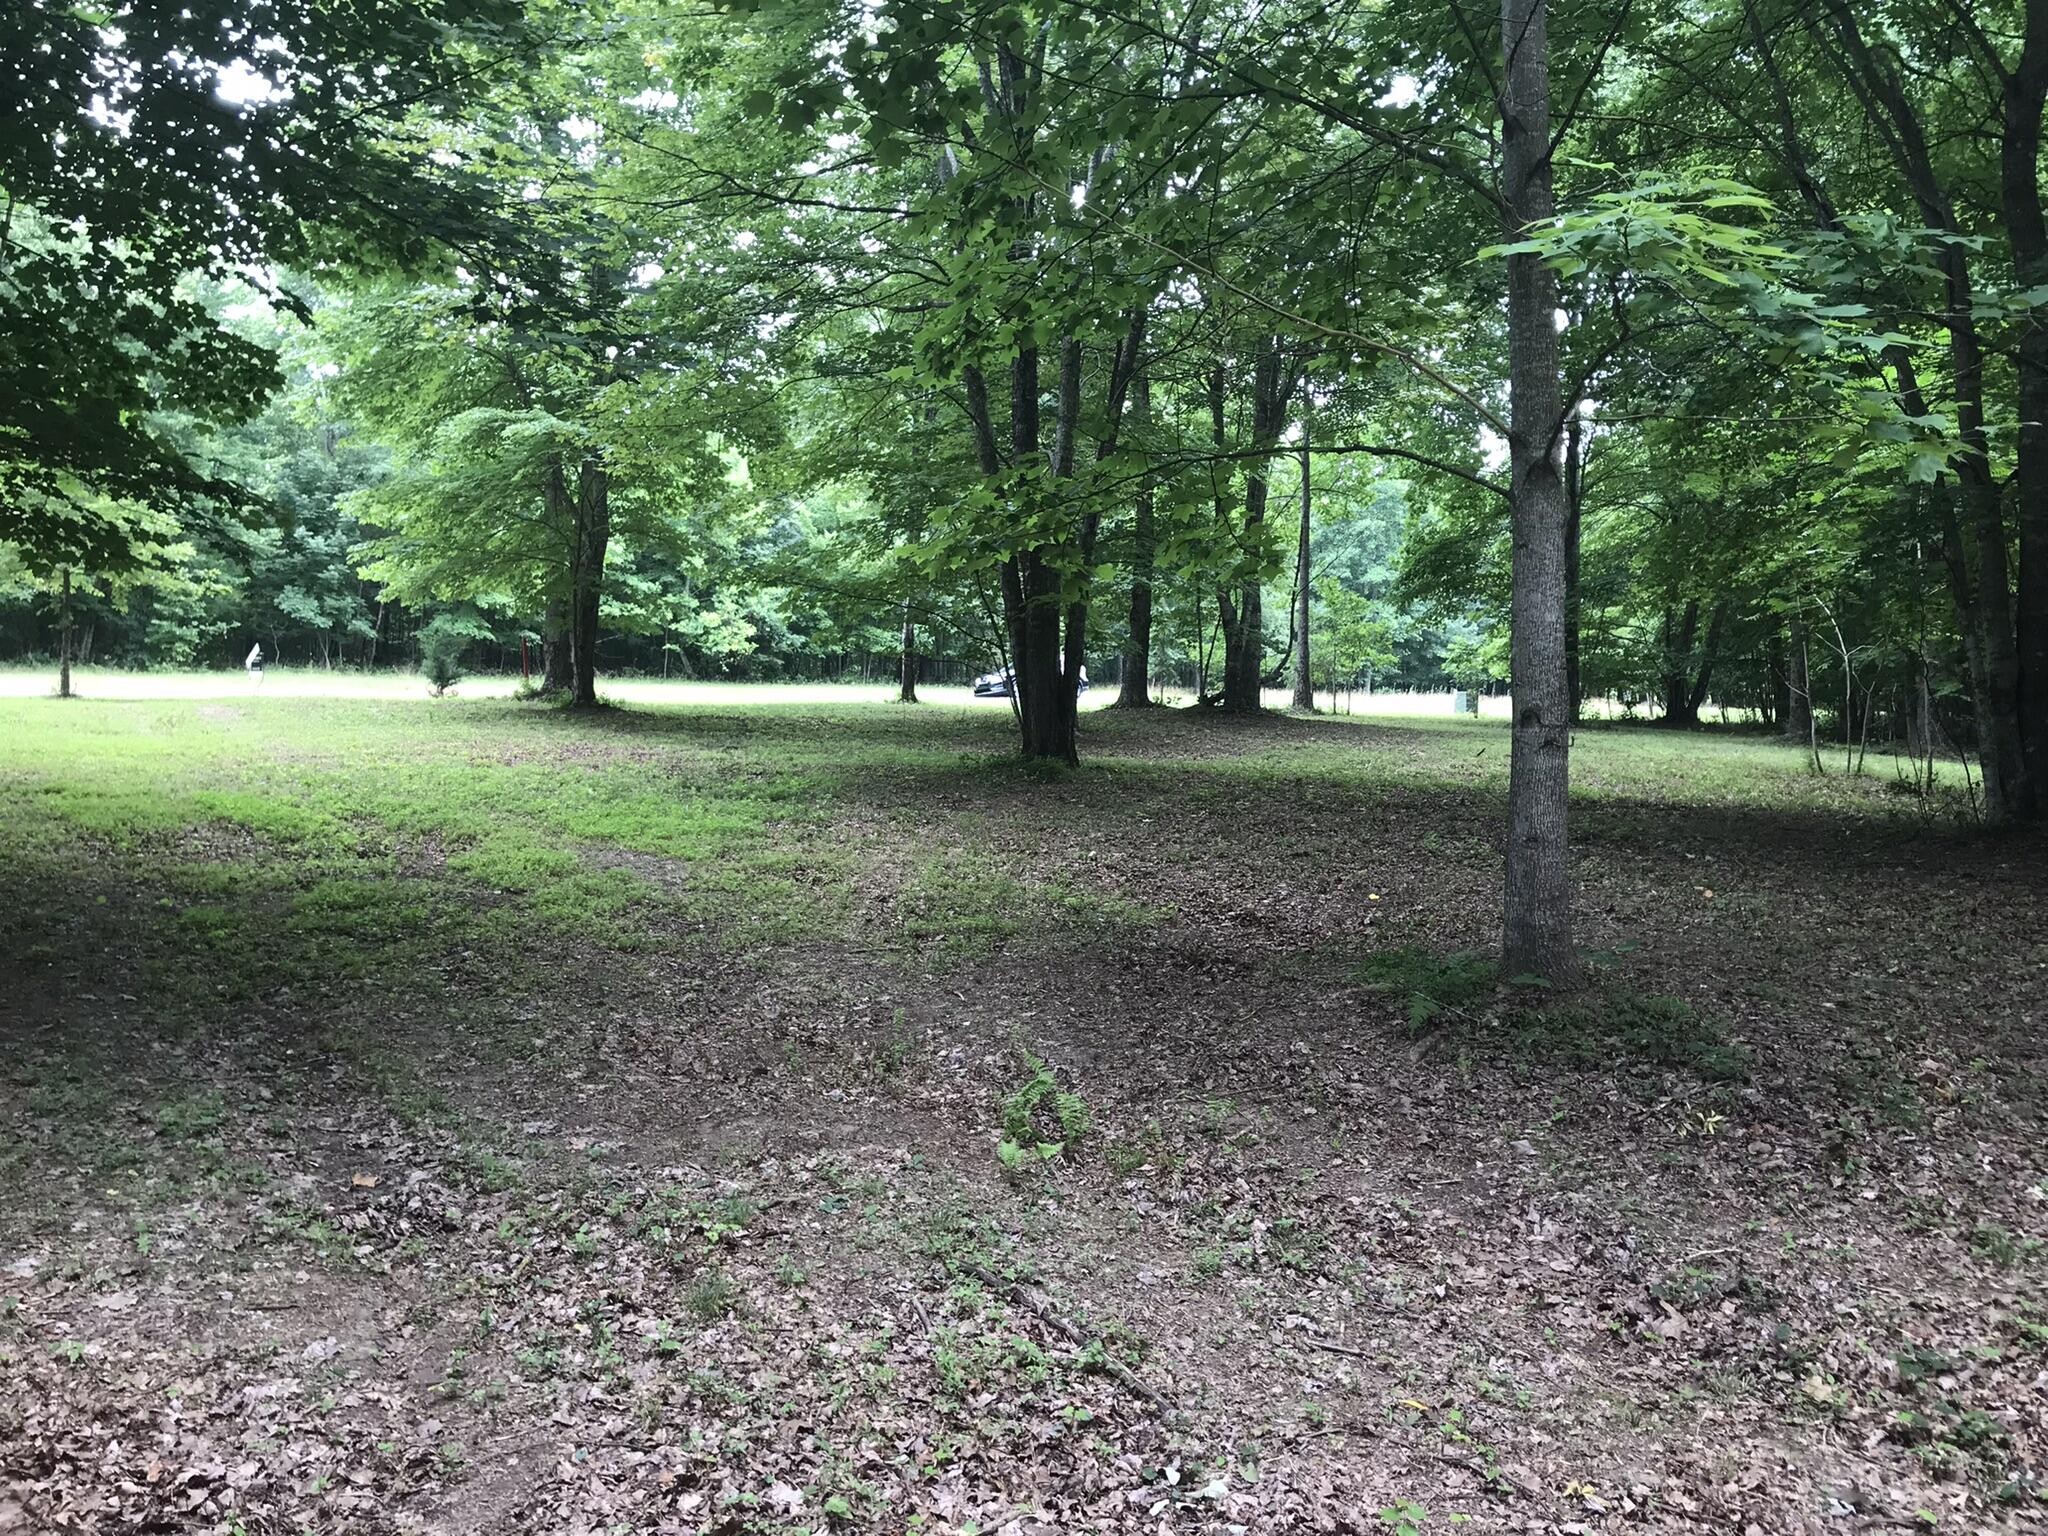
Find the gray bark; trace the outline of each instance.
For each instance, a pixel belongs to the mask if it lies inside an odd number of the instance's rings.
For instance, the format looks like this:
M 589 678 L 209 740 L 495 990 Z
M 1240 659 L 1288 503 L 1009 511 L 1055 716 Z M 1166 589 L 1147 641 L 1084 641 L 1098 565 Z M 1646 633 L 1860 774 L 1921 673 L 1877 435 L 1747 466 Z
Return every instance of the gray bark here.
M 1572 937 L 1568 828 L 1570 713 L 1565 654 L 1568 499 L 1559 459 L 1563 409 L 1556 321 L 1558 294 L 1554 274 L 1532 253 L 1508 257 L 1509 439 L 1512 481 L 1512 649 L 1513 711 L 1503 934 L 1503 973 L 1568 986 L 1581 977 Z M 1546 0 L 1503 0 L 1502 191 L 1510 240 L 1553 217 Z

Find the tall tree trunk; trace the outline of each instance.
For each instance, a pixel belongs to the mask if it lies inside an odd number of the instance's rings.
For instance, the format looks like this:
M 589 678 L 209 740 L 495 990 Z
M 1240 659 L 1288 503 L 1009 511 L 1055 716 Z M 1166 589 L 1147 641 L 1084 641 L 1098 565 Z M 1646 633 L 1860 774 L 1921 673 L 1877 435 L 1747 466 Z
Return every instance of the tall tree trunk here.
M 1768 727 L 1783 730 L 1789 710 L 1789 686 L 1788 665 L 1783 632 L 1781 628 L 1773 632 L 1767 644 L 1765 660 L 1770 692 L 1765 707 L 1768 712 L 1762 722 Z
M 1264 666 L 1263 593 L 1260 571 L 1269 488 L 1265 457 L 1278 444 L 1294 382 L 1281 354 L 1278 337 L 1263 338 L 1253 369 L 1252 471 L 1247 475 L 1242 540 L 1243 559 L 1250 567 L 1226 609 L 1223 704 L 1229 710 L 1251 714 L 1261 710 Z
M 1060 574 L 1041 546 L 1022 550 L 1008 563 L 1005 594 L 1013 640 L 1013 693 L 1019 716 L 1024 757 L 1077 762 L 1072 713 L 1060 707 L 1061 619 Z M 1030 463 L 1040 453 L 1040 355 L 1036 346 L 1019 345 L 1011 366 L 1011 461 L 1019 465 Z
M 1085 670 L 1085 651 L 1091 578 L 1100 526 L 1100 514 L 1091 496 L 1083 511 L 1078 534 L 1076 593 L 1067 606 L 1061 668 L 1060 707 L 1064 716 L 1063 734 L 1078 747 L 1078 698 Z M 1113 356 L 1106 394 L 1102 434 L 1096 441 L 1093 455 L 1098 466 L 1117 454 L 1124 412 L 1142 353 L 1147 317 L 1145 304 L 1134 305 Z M 1079 342 L 1070 338 L 1062 347 L 1058 404 L 1061 415 L 1052 465 L 1055 485 L 1073 477 L 1081 411 L 1082 359 Z
M 1717 602 L 1710 617 L 1706 636 L 1700 652 L 1692 683 L 1685 700 L 1686 712 L 1691 723 L 1698 725 L 1701 710 L 1708 698 L 1729 611 L 1726 600 Z
M 2017 350 L 2018 398 L 2017 460 L 2014 477 L 2019 549 L 2016 622 L 2018 725 L 2030 803 L 2021 810 L 2037 818 L 2048 817 L 2048 324 L 2035 309 L 2026 315 Z M 2020 290 L 2048 286 L 2048 218 L 2044 218 L 2039 172 L 2043 110 L 2048 101 L 2048 0 L 2026 0 L 2023 40 L 2018 62 L 2004 80 L 2001 180 L 2002 204 Z
M 1943 529 L 1943 548 L 1972 670 L 1986 811 L 1996 821 L 2030 816 L 2035 797 L 2028 783 L 2021 717 L 2021 663 L 2014 611 L 2011 563 L 2000 488 L 1991 466 L 1984 403 L 1984 368 L 1968 249 L 1920 119 L 1898 70 L 1896 56 L 1867 42 L 1851 0 L 1824 0 L 1837 62 L 1876 134 L 1891 155 L 1927 226 L 1942 235 L 1931 255 L 1944 280 L 1944 313 L 1959 451 L 1949 461 L 1954 497 L 1936 496 Z M 1910 384 L 1910 360 L 1899 361 L 1902 401 L 1918 390 Z M 2006 162 L 2002 190 L 2015 191 L 2018 168 Z M 2038 145 L 2038 110 L 2032 131 Z
M 1228 444 L 1226 413 L 1226 368 L 1220 361 L 1211 368 L 1205 380 L 1212 441 L 1217 457 L 1210 472 L 1218 538 L 1227 538 L 1231 532 L 1231 474 L 1225 454 Z M 1218 626 L 1225 661 L 1226 695 L 1229 687 L 1229 658 L 1237 644 L 1238 628 L 1237 604 L 1232 590 L 1227 584 L 1217 590 Z M 1197 704 L 1212 702 L 1207 687 L 1208 669 L 1205 658 L 1198 667 Z
M 1907 683 L 1908 700 L 1906 730 L 1908 754 L 1916 764 L 1927 762 L 1934 756 L 1936 739 L 1931 690 L 1929 686 L 1926 657 L 1916 655 L 1913 659 L 1913 672 Z
M 60 698 L 72 697 L 71 643 L 72 639 L 72 577 L 70 569 L 66 566 L 61 575 L 59 638 L 60 644 Z
M 1503 973 L 1536 977 L 1554 985 L 1572 985 L 1582 974 L 1572 944 L 1568 825 L 1570 715 L 1565 660 L 1567 534 L 1569 510 L 1558 457 L 1563 410 L 1556 324 L 1558 297 L 1554 274 L 1533 253 L 1508 256 L 1509 437 L 1513 500 L 1511 669 L 1513 713 L 1504 904 Z M 1509 239 L 1555 217 L 1551 161 L 1546 0 L 1503 0 L 1502 189 Z
M 1572 723 L 1580 721 L 1584 694 L 1581 657 L 1581 620 L 1580 581 L 1584 462 L 1584 417 L 1574 406 L 1567 418 L 1565 467 L 1568 512 L 1566 561 L 1565 634 L 1568 708 Z
M 581 462 L 576 491 L 576 552 L 571 574 L 570 625 L 573 706 L 590 707 L 598 703 L 595 682 L 600 610 L 609 535 L 608 473 L 599 458 L 590 455 Z
M 905 598 L 902 605 L 901 639 L 899 661 L 899 703 L 918 703 L 917 686 L 919 660 L 916 642 L 916 631 L 910 600 Z
M 1142 707 L 1150 704 L 1149 685 L 1155 552 L 1155 513 L 1154 490 L 1148 480 L 1139 490 L 1135 515 L 1130 611 L 1117 707 Z M 1150 421 L 1150 392 L 1148 376 L 1141 370 L 1134 379 L 1134 405 L 1141 427 Z
M 1690 669 L 1699 616 L 1699 604 L 1695 598 L 1687 601 L 1675 628 L 1672 612 L 1667 608 L 1661 618 L 1661 641 L 1663 660 L 1664 723 L 1669 726 L 1685 726 L 1698 723 L 1696 717 L 1689 715 L 1687 703 L 1690 687 Z
M 1311 533 L 1312 499 L 1310 426 L 1309 413 L 1304 409 L 1300 450 L 1300 511 L 1297 547 L 1297 572 L 1294 601 L 1294 665 L 1291 705 L 1296 710 L 1313 712 L 1315 706 L 1311 680 L 1310 645 L 1311 613 Z

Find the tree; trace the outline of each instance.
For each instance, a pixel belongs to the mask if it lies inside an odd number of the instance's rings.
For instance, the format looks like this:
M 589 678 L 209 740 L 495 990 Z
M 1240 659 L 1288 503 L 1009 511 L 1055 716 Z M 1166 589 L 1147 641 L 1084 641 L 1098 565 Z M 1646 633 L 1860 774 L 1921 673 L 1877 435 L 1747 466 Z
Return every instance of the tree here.
M 137 565 L 127 504 L 206 515 L 244 499 L 242 489 L 184 453 L 161 426 L 165 407 L 221 422 L 249 414 L 282 382 L 268 348 L 223 324 L 193 281 L 342 258 L 369 262 L 420 257 L 438 242 L 472 235 L 482 210 L 447 177 L 427 175 L 417 125 L 453 103 L 474 73 L 508 64 L 519 49 L 511 0 L 437 0 L 252 9 L 226 0 L 122 11 L 116 24 L 95 10 L 38 1 L 20 9 L 0 37 L 0 77 L 10 81 L 10 130 L 0 151 L 0 273 L 0 532 L 35 570 L 117 572 Z M 273 293 L 284 308 L 299 307 L 289 288 Z
M 1521 249 L 1507 253 L 1509 440 L 1513 485 L 1513 710 L 1503 937 L 1504 972 L 1567 985 L 1580 974 L 1572 944 L 1568 835 L 1570 701 L 1566 683 L 1565 632 L 1568 505 L 1560 460 L 1564 413 L 1554 317 L 1559 307 L 1555 276 L 1536 251 Z M 1547 0 L 1502 0 L 1502 198 L 1511 242 L 1554 217 Z

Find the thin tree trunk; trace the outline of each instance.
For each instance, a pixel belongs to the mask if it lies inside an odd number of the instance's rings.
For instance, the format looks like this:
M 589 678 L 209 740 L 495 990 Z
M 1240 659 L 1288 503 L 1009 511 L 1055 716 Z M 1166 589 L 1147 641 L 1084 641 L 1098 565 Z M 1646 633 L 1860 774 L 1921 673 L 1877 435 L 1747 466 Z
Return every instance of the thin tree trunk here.
M 2012 573 L 2000 489 L 1991 467 L 1984 403 L 1984 368 L 1968 249 L 1918 114 L 1900 76 L 1894 55 L 1867 42 L 1851 0 L 1825 0 L 1837 63 L 1915 200 L 1924 223 L 1942 236 L 1931 255 L 1944 277 L 1944 313 L 1959 451 L 1948 462 L 1958 503 L 1944 509 L 1944 555 L 1951 567 L 1959 623 L 1973 642 L 1972 666 L 1987 813 L 1996 821 L 2029 816 L 2034 798 L 2027 780 L 2020 701 L 2021 666 L 2013 603 Z M 2003 186 L 2012 191 L 2019 177 L 2008 163 Z
M 1513 716 L 1504 904 L 1503 967 L 1506 976 L 1531 976 L 1555 986 L 1574 984 L 1582 974 L 1572 944 L 1568 825 L 1570 715 L 1565 662 L 1567 536 L 1569 512 L 1558 454 L 1563 408 L 1555 317 L 1559 300 L 1554 274 L 1534 254 L 1508 256 L 1509 438 L 1513 494 L 1512 613 Z M 1502 187 L 1509 239 L 1553 218 L 1546 0 L 1503 0 Z
M 919 660 L 916 642 L 916 630 L 909 598 L 905 598 L 902 605 L 901 641 L 899 663 L 899 703 L 918 703 L 917 682 Z
M 1786 650 L 1782 629 L 1773 632 L 1768 644 L 1766 655 L 1766 666 L 1771 689 L 1767 707 L 1769 712 L 1763 723 L 1768 727 L 1783 731 L 1789 711 L 1789 677 Z
M 1082 515 L 1078 544 L 1078 593 L 1066 608 L 1059 697 L 1064 736 L 1078 748 L 1078 699 L 1085 669 L 1090 580 L 1100 528 L 1100 514 L 1091 500 Z M 1124 413 L 1143 350 L 1147 313 L 1144 304 L 1134 305 L 1114 354 L 1107 388 L 1102 433 L 1093 448 L 1098 467 L 1117 454 Z M 1081 406 L 1082 360 L 1079 344 L 1071 339 L 1063 346 L 1058 402 L 1062 417 L 1056 440 L 1053 468 L 1055 482 L 1072 479 Z
M 1246 714 L 1261 711 L 1264 666 L 1263 593 L 1259 569 L 1269 491 L 1264 456 L 1277 444 L 1295 382 L 1284 364 L 1277 336 L 1262 339 L 1253 372 L 1252 446 L 1256 456 L 1246 482 L 1242 551 L 1250 567 L 1226 610 L 1223 704 L 1226 709 Z
M 1584 418 L 1574 407 L 1567 418 L 1565 471 L 1568 512 L 1566 564 L 1566 627 L 1565 636 L 1568 704 L 1571 722 L 1577 723 L 1581 717 L 1583 696 L 1580 583 L 1584 465 Z
M 1311 536 L 1312 500 L 1310 423 L 1308 411 L 1303 411 L 1300 453 L 1300 507 L 1294 611 L 1294 663 L 1292 708 L 1313 713 L 1315 706 L 1311 678 L 1310 643 L 1311 615 Z
M 1135 516 L 1130 612 L 1117 707 L 1143 707 L 1150 704 L 1149 681 L 1154 594 L 1153 579 L 1155 556 L 1155 506 L 1153 486 L 1148 482 L 1139 490 Z M 1150 420 L 1150 390 L 1148 377 L 1141 371 L 1134 380 L 1134 404 L 1141 427 Z
M 72 588 L 71 570 L 66 566 L 61 576 L 60 617 L 59 631 L 60 647 L 60 698 L 72 698 L 71 644 L 73 623 L 71 598 Z
M 1804 621 L 1795 617 L 1791 624 L 1786 670 L 1786 705 L 1781 719 L 1785 738 L 1809 746 L 1815 734 L 1809 676 L 1808 637 Z
M 591 707 L 598 703 L 595 684 L 600 611 L 609 533 L 608 474 L 601 461 L 594 456 L 585 458 L 580 466 L 576 494 L 576 549 L 572 572 L 570 604 L 570 628 L 572 679 L 572 706 Z

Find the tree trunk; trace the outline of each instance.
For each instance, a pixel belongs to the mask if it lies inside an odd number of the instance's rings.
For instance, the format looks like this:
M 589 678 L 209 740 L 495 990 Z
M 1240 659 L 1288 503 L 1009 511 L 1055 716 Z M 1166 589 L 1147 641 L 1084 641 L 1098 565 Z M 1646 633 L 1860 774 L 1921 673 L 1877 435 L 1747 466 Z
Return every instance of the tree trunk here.
M 1311 450 L 1308 413 L 1303 412 L 1300 456 L 1301 489 L 1294 610 L 1294 667 L 1291 706 L 1300 711 L 1313 712 L 1315 707 L 1311 678 L 1310 649 L 1311 610 L 1311 523 L 1312 511 Z
M 1136 507 L 1129 621 L 1117 707 L 1145 707 L 1152 702 L 1149 694 L 1150 648 L 1154 599 L 1153 582 L 1156 534 L 1154 489 L 1148 482 L 1139 490 Z M 1141 372 L 1134 381 L 1135 405 L 1141 424 L 1150 420 L 1150 380 Z
M 1685 700 L 1687 713 L 1691 723 L 1697 726 L 1701 710 L 1708 698 L 1729 611 L 1727 602 L 1721 601 L 1716 603 L 1709 620 L 1708 629 L 1693 677 L 1692 685 Z
M 1767 727 L 1782 730 L 1789 710 L 1789 680 L 1783 630 L 1774 630 L 1767 644 L 1765 662 L 1770 691 L 1764 706 L 1763 724 Z
M 572 565 L 569 624 L 572 677 L 572 706 L 591 707 L 598 703 L 595 684 L 600 611 L 609 534 L 608 473 L 599 458 L 586 457 L 580 465 L 575 503 L 576 544 Z
M 1154 594 L 1152 582 L 1153 494 L 1149 488 L 1140 495 L 1136 523 L 1138 552 L 1133 577 L 1128 631 L 1123 657 L 1119 694 L 1116 703 L 1118 707 L 1145 707 L 1152 703 L 1149 692 L 1150 648 Z
M 2023 813 L 2048 818 L 2048 326 L 2037 309 L 2028 311 L 2017 346 L 2017 460 L 2013 477 L 2019 542 L 2017 596 L 2017 703 L 2021 754 L 2031 794 Z M 2002 204 L 2019 287 L 2023 292 L 2048 285 L 2048 228 L 2038 176 L 2044 104 L 2048 104 L 2048 0 L 2026 0 L 2023 39 L 2018 61 L 2004 82 L 2001 178 Z
M 1581 719 L 1583 696 L 1580 585 L 1584 459 L 1584 418 L 1576 406 L 1570 410 L 1566 426 L 1566 453 L 1565 466 L 1568 513 L 1566 563 L 1565 628 L 1568 715 L 1574 724 Z
M 909 599 L 903 601 L 899 667 L 899 703 L 918 703 L 917 686 L 919 660 L 916 642 L 916 629 Z
M 1697 633 L 1699 603 L 1694 599 L 1687 602 L 1675 630 L 1671 610 L 1665 610 L 1660 623 L 1663 658 L 1664 725 L 1678 727 L 1697 724 L 1697 716 L 1688 709 L 1692 652 Z
M 60 644 L 60 698 L 72 698 L 71 642 L 72 634 L 71 571 L 67 566 L 61 574 L 61 584 L 59 636 Z
M 542 674 L 541 689 L 543 693 L 567 692 L 573 684 L 567 603 L 560 599 L 553 599 L 546 604 L 542 619 Z
M 1077 762 L 1073 713 L 1060 707 L 1061 621 L 1060 576 L 1041 548 L 1021 550 L 1006 566 L 1005 596 L 1012 635 L 1013 694 L 1020 722 L 1022 753 L 1026 758 Z M 1040 354 L 1035 346 L 1019 346 L 1011 364 L 1011 457 L 1014 464 L 1029 464 L 1040 452 Z
M 1914 672 L 1908 683 L 1908 701 L 1906 728 L 1908 755 L 1917 765 L 1931 760 L 1935 753 L 1936 734 L 1927 662 L 1925 656 L 1916 656 L 1913 660 Z
M 1936 497 L 1942 520 L 1944 555 L 1971 666 L 1979 729 L 1979 748 L 1986 812 L 1994 820 L 2022 819 L 2035 810 L 2023 746 L 2020 650 L 2014 612 L 2011 563 L 2000 486 L 1991 466 L 1984 403 L 1984 367 L 1968 248 L 1918 113 L 1900 75 L 1896 55 L 1865 40 L 1852 0 L 1825 0 L 1841 65 L 1872 127 L 1890 152 L 1926 226 L 1942 235 L 1931 254 L 1944 279 L 1944 313 L 1959 451 L 1949 460 L 1954 495 Z M 2007 143 L 2001 190 L 2019 192 L 2020 168 L 2013 163 L 2012 134 L 2030 131 L 2011 120 L 2014 99 L 2008 94 Z M 1902 402 L 1917 392 L 1906 359 L 1899 366 Z M 2031 230 L 2022 229 L 2015 257 L 2031 238 Z M 2038 107 L 2031 132 L 2038 146 Z M 2038 18 L 2029 17 L 2030 46 Z M 2024 200 L 2012 210 L 2027 216 Z M 2047 445 L 2037 438 L 2034 457 Z M 2026 172 L 2033 174 L 2031 149 Z
M 1813 717 L 1810 683 L 1807 631 L 1803 621 L 1795 618 L 1790 625 L 1790 640 L 1786 661 L 1785 706 L 1780 717 L 1786 739 L 1810 747 L 1813 737 Z
M 1534 254 L 1508 256 L 1509 439 L 1513 496 L 1512 611 L 1513 716 L 1504 902 L 1503 971 L 1508 977 L 1531 976 L 1556 986 L 1574 984 L 1582 974 L 1573 948 L 1568 834 L 1569 726 L 1565 645 L 1568 508 L 1558 453 L 1563 411 L 1556 316 L 1558 295 L 1554 274 Z M 1546 0 L 1503 0 L 1502 189 L 1509 240 L 1553 218 Z
M 1225 637 L 1223 707 L 1236 712 L 1253 713 L 1261 711 L 1264 661 L 1262 557 L 1269 490 L 1264 456 L 1277 445 L 1294 382 L 1284 365 L 1277 337 L 1263 338 L 1253 369 L 1252 471 L 1247 475 L 1241 554 L 1249 569 L 1225 609 Z

